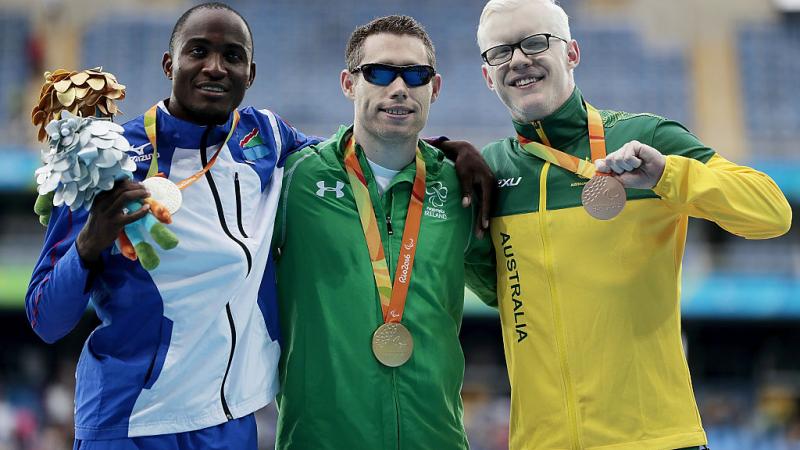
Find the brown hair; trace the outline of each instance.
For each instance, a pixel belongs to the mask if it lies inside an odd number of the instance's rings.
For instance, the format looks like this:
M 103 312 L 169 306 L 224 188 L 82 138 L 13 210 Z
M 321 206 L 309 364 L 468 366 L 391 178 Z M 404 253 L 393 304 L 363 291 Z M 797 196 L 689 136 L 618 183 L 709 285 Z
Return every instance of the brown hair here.
M 422 41 L 426 48 L 428 62 L 432 67 L 436 68 L 435 51 L 432 41 L 423 26 L 412 17 L 403 15 L 391 15 L 375 19 L 370 22 L 355 29 L 351 35 L 347 43 L 345 56 L 347 68 L 350 71 L 354 70 L 362 60 L 363 56 L 363 43 L 369 36 L 381 33 L 388 33 L 400 36 L 406 35 L 418 38 Z

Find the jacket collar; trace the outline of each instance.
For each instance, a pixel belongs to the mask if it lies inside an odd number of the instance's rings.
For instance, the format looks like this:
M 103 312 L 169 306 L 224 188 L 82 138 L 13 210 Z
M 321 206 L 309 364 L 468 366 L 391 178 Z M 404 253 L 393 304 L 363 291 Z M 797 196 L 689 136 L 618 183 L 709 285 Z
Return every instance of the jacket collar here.
M 166 138 L 169 140 L 170 145 L 183 148 L 198 148 L 203 135 L 210 126 L 196 124 L 173 116 L 168 110 L 163 99 L 157 106 L 157 132 L 160 140 Z M 233 122 L 233 113 L 231 113 L 226 123 L 214 126 L 210 132 L 207 139 L 207 145 L 209 146 L 217 144 L 223 141 L 229 132 Z
M 571 95 L 557 110 L 548 116 L 538 121 L 541 125 L 552 147 L 566 152 L 566 147 L 576 139 L 588 134 L 588 118 L 583 96 L 577 85 Z M 538 142 L 542 142 L 533 124 L 514 121 L 513 124 L 516 131 L 524 137 Z
M 437 177 L 444 163 L 444 154 L 440 151 L 420 139 L 418 142 L 426 168 L 426 178 Z M 352 134 L 353 129 L 353 125 L 346 126 L 341 125 L 334 136 L 336 143 L 336 155 L 344 168 L 344 153 L 348 140 Z M 391 184 L 402 181 L 413 183 L 415 173 L 415 166 L 413 161 L 402 169 L 395 178 Z M 356 154 L 365 173 L 371 174 L 371 170 L 361 147 L 358 143 L 356 146 Z

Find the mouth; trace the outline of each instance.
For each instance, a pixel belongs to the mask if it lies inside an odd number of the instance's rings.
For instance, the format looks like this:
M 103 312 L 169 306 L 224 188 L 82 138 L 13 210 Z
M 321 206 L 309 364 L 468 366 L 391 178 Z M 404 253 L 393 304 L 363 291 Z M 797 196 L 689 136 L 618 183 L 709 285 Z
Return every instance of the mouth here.
M 219 83 L 201 83 L 196 86 L 198 90 L 205 95 L 216 97 L 224 95 L 227 91 L 227 88 L 223 84 Z
M 514 87 L 521 88 L 527 88 L 536 85 L 546 78 L 544 75 L 538 76 L 529 75 L 524 77 L 513 79 L 509 84 Z
M 383 112 L 392 117 L 397 118 L 402 118 L 406 117 L 410 115 L 415 111 L 407 107 L 401 106 L 391 106 L 393 107 L 379 108 L 379 111 Z

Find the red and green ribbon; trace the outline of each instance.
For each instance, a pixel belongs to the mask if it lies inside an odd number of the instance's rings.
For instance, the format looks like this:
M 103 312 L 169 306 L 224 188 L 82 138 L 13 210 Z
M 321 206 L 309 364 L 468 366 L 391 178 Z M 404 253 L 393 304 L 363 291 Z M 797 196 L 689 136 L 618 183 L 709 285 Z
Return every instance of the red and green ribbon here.
M 425 191 L 425 182 L 426 170 L 421 150 L 417 147 L 415 156 L 416 171 L 410 200 L 393 284 L 390 283 L 390 277 L 376 217 L 370 197 L 367 182 L 355 151 L 356 141 L 352 135 L 347 142 L 344 154 L 345 165 L 353 192 L 362 227 L 368 247 L 375 280 L 380 298 L 384 321 L 399 323 L 402 317 L 410 283 L 420 228 Z

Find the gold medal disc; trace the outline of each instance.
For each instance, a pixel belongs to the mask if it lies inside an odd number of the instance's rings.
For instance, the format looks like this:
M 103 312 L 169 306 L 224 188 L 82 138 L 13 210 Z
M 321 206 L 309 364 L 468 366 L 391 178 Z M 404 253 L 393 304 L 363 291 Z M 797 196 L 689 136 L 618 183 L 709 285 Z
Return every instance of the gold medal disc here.
M 397 367 L 402 365 L 410 359 L 413 349 L 413 339 L 407 328 L 403 324 L 390 322 L 382 324 L 374 333 L 372 339 L 372 346 L 373 352 L 377 360 L 388 367 Z
M 584 185 L 581 198 L 585 210 L 593 217 L 600 220 L 608 220 L 617 216 L 624 208 L 626 201 L 626 192 L 621 182 L 611 176 L 606 176 L 596 175 Z

